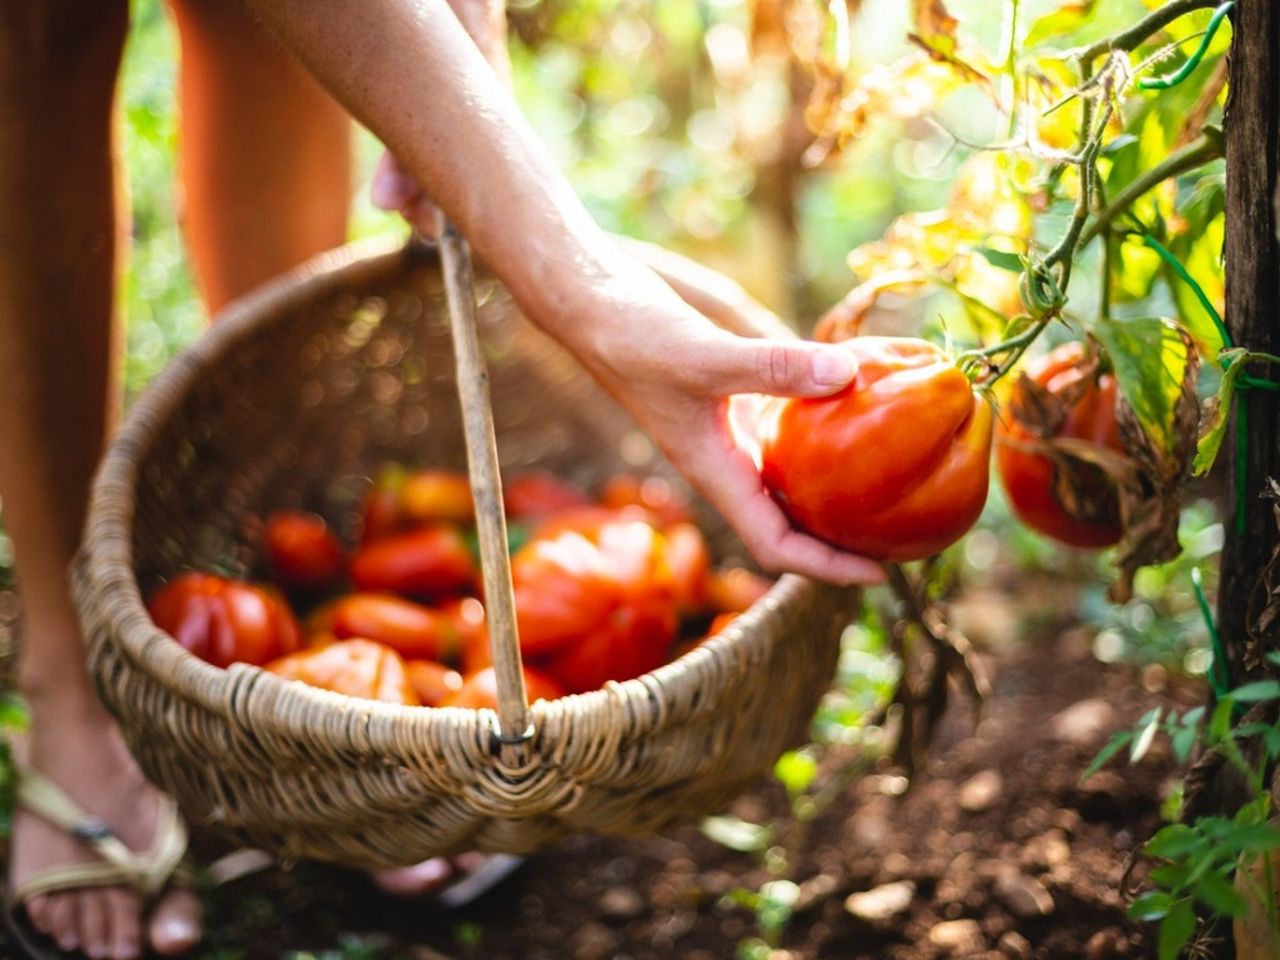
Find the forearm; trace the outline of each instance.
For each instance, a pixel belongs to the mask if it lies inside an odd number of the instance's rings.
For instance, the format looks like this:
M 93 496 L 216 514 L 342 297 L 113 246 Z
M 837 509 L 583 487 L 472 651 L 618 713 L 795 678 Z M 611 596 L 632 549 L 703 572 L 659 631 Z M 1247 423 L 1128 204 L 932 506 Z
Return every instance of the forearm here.
M 361 121 L 374 131 L 461 230 L 512 291 L 523 307 L 560 339 L 574 340 L 569 292 L 595 273 L 607 274 L 615 255 L 610 241 L 591 220 L 452 11 L 444 0 L 367 0 L 359 5 L 343 0 L 249 0 L 258 13 L 321 82 Z

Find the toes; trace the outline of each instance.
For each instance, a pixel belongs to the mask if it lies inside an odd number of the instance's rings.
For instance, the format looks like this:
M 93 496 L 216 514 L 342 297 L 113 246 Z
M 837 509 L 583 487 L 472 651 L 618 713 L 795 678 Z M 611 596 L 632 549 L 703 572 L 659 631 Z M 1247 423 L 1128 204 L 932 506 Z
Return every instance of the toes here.
M 108 915 L 109 937 L 108 956 L 113 960 L 137 960 L 141 952 L 141 902 L 138 896 L 130 891 L 118 888 L 114 888 L 107 891 L 105 896 Z
M 201 914 L 199 902 L 191 892 L 180 888 L 174 888 L 157 903 L 149 924 L 149 937 L 151 945 L 158 954 L 169 956 L 185 952 L 196 946 L 201 937 Z
M 57 894 L 49 896 L 47 911 L 47 926 L 46 931 L 54 940 L 62 951 L 69 952 L 78 949 L 76 894 Z
M 41 933 L 48 934 L 50 930 L 49 911 L 49 897 L 42 895 L 33 897 L 26 904 L 27 915 L 32 925 Z
M 103 960 L 107 957 L 109 930 L 108 906 L 103 892 L 98 890 L 86 890 L 79 895 L 77 909 L 77 936 L 82 952 L 91 960 Z
M 446 858 L 436 857 L 412 866 L 379 871 L 371 875 L 374 882 L 383 890 L 395 896 L 406 897 L 424 896 L 438 890 L 452 876 L 453 868 Z

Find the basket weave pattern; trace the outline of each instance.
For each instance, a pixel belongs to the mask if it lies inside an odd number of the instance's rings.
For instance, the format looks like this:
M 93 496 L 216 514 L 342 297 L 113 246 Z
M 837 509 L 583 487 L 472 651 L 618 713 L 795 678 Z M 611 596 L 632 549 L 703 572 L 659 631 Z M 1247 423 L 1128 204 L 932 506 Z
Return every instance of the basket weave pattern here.
M 528 853 L 573 832 L 636 833 L 720 809 L 789 747 L 804 740 L 810 718 L 834 671 L 840 632 L 848 619 L 849 593 L 789 575 L 719 638 L 642 678 L 533 707 L 534 739 L 513 750 L 497 750 L 491 711 L 409 708 L 346 697 L 286 681 L 244 664 L 220 671 L 190 655 L 150 622 L 141 600 L 164 579 L 191 568 L 255 576 L 261 518 L 278 508 L 314 508 L 345 534 L 353 534 L 367 478 L 386 460 L 466 469 L 448 324 L 438 263 L 430 252 L 352 247 L 323 257 L 232 308 L 209 335 L 167 370 L 135 407 L 100 471 L 75 582 L 98 687 L 148 776 L 174 794 L 188 817 L 285 857 L 309 856 L 376 868 L 466 849 Z M 551 469 L 593 488 L 621 469 L 657 473 L 679 480 L 630 420 L 559 347 L 523 320 L 497 282 L 481 275 L 479 314 L 503 469 Z M 715 514 L 698 517 L 720 559 L 742 558 L 740 547 Z

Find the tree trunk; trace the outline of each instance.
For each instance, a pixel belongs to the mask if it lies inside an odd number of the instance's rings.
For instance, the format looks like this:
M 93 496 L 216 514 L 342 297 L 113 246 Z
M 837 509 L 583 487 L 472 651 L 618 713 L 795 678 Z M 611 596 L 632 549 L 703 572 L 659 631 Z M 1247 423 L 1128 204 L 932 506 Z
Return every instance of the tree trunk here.
M 1277 171 L 1280 166 L 1280 6 L 1273 0 L 1241 0 L 1235 10 L 1226 123 L 1226 321 L 1235 343 L 1248 349 L 1280 354 L 1280 198 L 1277 192 Z M 1237 433 L 1232 429 L 1226 455 L 1229 465 L 1229 491 L 1243 490 L 1242 519 L 1228 514 L 1226 539 L 1222 555 L 1218 615 L 1232 685 L 1238 684 L 1246 674 L 1247 609 L 1251 589 L 1278 539 L 1270 503 L 1258 497 L 1268 476 L 1279 474 L 1280 422 L 1277 393 L 1254 390 L 1239 394 L 1239 408 L 1247 418 L 1247 454 L 1243 484 L 1238 484 Z

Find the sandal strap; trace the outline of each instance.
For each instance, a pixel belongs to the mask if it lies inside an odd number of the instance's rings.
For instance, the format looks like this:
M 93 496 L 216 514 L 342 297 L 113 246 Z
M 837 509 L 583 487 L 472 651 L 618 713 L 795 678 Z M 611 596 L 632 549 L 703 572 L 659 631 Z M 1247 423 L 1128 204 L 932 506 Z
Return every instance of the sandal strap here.
M 87 813 L 59 786 L 43 774 L 28 768 L 19 768 L 16 799 L 23 807 L 87 845 L 102 859 L 98 862 L 57 866 L 39 872 L 10 892 L 10 901 L 23 902 L 37 894 L 88 886 L 127 885 L 147 899 L 153 898 L 167 885 L 182 861 L 187 847 L 187 833 L 175 801 L 165 793 L 159 796 L 153 840 L 148 850 L 135 852 L 127 847 L 102 820 Z

